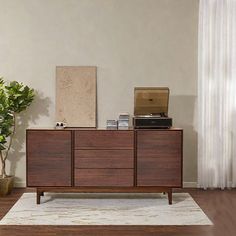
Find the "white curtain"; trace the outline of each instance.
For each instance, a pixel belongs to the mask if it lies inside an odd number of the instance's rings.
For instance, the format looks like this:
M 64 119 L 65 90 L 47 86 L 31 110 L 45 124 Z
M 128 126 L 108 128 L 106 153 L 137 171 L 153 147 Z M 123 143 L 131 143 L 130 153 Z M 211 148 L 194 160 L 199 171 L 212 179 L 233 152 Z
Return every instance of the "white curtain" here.
M 236 0 L 200 0 L 199 10 L 198 55 L 198 186 L 204 188 L 212 188 L 217 187 L 223 189 L 227 187 L 236 187 Z

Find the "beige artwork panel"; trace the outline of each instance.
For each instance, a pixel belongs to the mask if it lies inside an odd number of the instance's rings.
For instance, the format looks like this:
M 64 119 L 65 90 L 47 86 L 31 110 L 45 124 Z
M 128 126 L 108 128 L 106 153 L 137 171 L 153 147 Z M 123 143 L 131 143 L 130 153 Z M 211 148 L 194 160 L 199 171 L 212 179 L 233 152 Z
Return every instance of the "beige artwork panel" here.
M 65 121 L 68 127 L 96 127 L 96 82 L 97 68 L 92 66 L 57 66 L 56 69 L 56 121 Z

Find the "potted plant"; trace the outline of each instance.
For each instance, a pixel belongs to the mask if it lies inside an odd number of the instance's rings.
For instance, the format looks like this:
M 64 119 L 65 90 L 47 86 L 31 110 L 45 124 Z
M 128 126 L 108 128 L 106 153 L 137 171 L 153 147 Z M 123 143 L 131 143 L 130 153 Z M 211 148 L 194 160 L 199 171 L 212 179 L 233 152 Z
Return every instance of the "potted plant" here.
M 7 175 L 6 170 L 6 161 L 10 152 L 14 135 L 16 130 L 17 119 L 17 115 L 24 110 L 30 105 L 33 100 L 35 95 L 34 90 L 23 84 L 16 81 L 14 81 L 7 83 L 0 77 L 0 161 L 1 165 L 0 180 L 0 195 L 6 195 L 10 193 L 13 187 L 14 181 L 14 176 Z

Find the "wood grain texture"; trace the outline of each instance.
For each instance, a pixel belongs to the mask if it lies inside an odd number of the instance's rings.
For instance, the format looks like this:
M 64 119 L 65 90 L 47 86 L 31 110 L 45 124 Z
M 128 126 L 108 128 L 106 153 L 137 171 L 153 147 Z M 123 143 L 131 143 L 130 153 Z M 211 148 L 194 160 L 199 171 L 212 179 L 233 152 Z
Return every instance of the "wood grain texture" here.
M 29 181 L 29 186 L 33 186 L 37 187 L 38 193 L 37 202 L 40 203 L 40 196 L 45 192 L 41 188 L 51 187 L 53 191 L 57 186 L 62 192 L 66 189 L 59 187 L 69 187 L 65 191 L 84 191 L 83 187 L 94 187 L 95 191 L 100 191 L 100 187 L 104 187 L 107 192 L 117 192 L 121 191 L 120 187 L 128 187 L 126 191 L 143 192 L 149 192 L 150 188 L 154 188 L 156 192 L 163 190 L 168 193 L 170 205 L 171 203 L 171 187 L 182 187 L 182 129 L 158 130 L 117 130 L 77 129 L 70 128 L 62 131 L 56 130 L 28 130 L 28 134 L 37 132 L 40 137 L 30 137 L 30 144 L 27 137 L 27 143 L 30 147 L 26 156 L 37 162 L 30 165 L 29 158 L 27 158 L 29 168 L 27 172 Z M 60 155 L 68 157 L 59 165 L 58 163 Z M 59 134 L 71 134 L 66 138 Z M 45 175 L 42 179 L 37 177 L 41 174 Z M 39 170 L 37 171 L 33 170 L 32 166 Z M 44 151 L 42 151 L 38 144 L 40 144 Z M 48 160 L 51 163 L 47 166 Z
M 182 187 L 182 131 L 157 131 L 146 130 L 144 131 L 137 131 L 137 186 L 163 186 Z
M 105 187 L 114 186 L 133 186 L 133 181 L 134 173 L 133 169 L 75 169 L 75 186 L 107 186 Z
M 27 186 L 31 187 L 36 186 L 71 186 L 71 131 L 32 131 L 27 131 Z
M 134 147 L 134 133 L 131 129 L 131 131 L 117 130 L 112 131 L 100 130 L 90 131 L 86 130 L 84 131 L 80 130 L 82 131 L 75 131 L 75 149 L 133 149 Z
M 171 188 L 169 187 L 155 187 L 151 186 L 147 187 L 148 186 L 143 187 L 125 186 L 115 186 L 111 187 L 107 186 L 86 186 L 78 187 L 74 186 L 76 187 L 37 187 L 38 192 L 47 192 L 58 193 L 62 192 L 69 193 L 151 193 L 170 192 Z
M 133 168 L 134 166 L 134 157 L 133 150 L 75 150 L 74 155 L 75 164 L 75 168 Z
M 97 68 L 93 66 L 57 66 L 56 69 L 56 121 L 65 121 L 69 127 L 96 127 L 96 80 Z
M 136 131 L 138 136 L 137 141 L 137 149 L 146 149 L 151 150 L 149 149 L 154 149 L 159 153 L 162 155 L 168 155 L 178 153 L 181 149 L 181 139 L 182 131 L 180 130 L 171 130 L 167 129 L 165 130 L 161 130 L 155 129 L 157 130 L 138 130 Z M 166 153 L 167 149 L 169 151 Z

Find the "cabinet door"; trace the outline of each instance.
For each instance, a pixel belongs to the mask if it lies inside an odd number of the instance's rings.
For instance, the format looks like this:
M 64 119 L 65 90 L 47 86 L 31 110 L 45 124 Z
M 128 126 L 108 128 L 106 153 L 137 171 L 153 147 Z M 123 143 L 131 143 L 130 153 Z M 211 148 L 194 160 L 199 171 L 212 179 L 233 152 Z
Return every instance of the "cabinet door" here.
M 46 130 L 28 130 L 27 133 L 27 187 L 46 186 L 71 186 L 71 131 L 64 131 L 54 130 L 50 131 Z
M 182 130 L 152 130 L 154 131 L 146 130 L 137 131 L 137 186 L 159 186 L 182 187 Z

